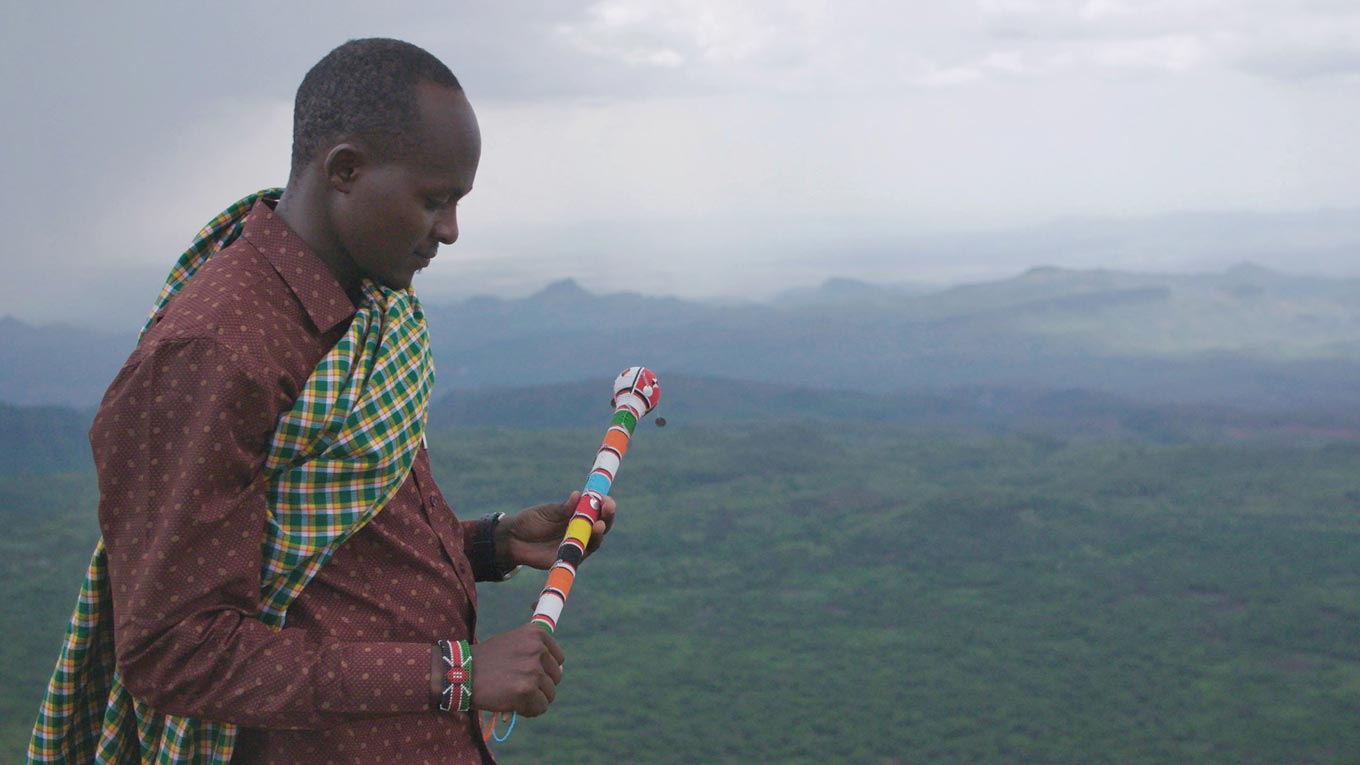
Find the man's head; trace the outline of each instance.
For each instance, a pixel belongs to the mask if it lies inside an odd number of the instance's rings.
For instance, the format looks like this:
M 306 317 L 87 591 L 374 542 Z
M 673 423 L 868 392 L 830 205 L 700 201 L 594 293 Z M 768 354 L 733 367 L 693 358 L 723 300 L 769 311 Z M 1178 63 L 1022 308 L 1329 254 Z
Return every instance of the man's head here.
M 392 39 L 353 40 L 335 49 L 312 68 L 299 87 L 295 103 L 292 169 L 283 204 L 289 207 L 288 221 L 316 250 L 348 288 L 365 275 L 396 289 L 409 286 L 414 272 L 426 266 L 440 243 L 452 243 L 457 237 L 456 204 L 471 189 L 480 157 L 480 135 L 475 116 L 455 76 L 435 57 L 416 46 Z
M 296 176 L 321 152 L 342 137 L 363 136 L 374 149 L 386 157 L 398 156 L 413 149 L 413 137 L 409 132 L 418 116 L 416 85 L 428 82 L 461 91 L 461 85 L 453 73 L 437 57 L 414 45 L 394 39 L 370 38 L 350 41 L 336 48 L 311 68 L 298 88 L 295 99 L 291 175 Z

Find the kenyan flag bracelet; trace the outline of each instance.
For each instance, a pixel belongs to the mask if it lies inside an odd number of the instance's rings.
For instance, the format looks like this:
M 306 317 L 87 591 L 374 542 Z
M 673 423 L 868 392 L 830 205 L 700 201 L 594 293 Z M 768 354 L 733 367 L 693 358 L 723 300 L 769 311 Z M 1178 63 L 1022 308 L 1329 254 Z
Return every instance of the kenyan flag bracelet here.
M 456 641 L 440 640 L 438 644 L 445 668 L 440 704 L 440 711 L 450 711 L 454 706 L 454 698 L 457 697 L 457 711 L 464 712 L 470 711 L 472 694 L 471 685 L 473 660 L 468 641 Z

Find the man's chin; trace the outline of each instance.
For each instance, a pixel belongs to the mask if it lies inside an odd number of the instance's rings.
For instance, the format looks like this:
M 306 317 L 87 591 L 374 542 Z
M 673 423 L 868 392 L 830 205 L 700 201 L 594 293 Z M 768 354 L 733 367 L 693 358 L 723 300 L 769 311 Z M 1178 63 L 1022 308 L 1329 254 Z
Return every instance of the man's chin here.
M 404 290 L 412 287 L 414 274 L 405 276 L 384 276 L 377 279 L 380 284 L 394 290 Z

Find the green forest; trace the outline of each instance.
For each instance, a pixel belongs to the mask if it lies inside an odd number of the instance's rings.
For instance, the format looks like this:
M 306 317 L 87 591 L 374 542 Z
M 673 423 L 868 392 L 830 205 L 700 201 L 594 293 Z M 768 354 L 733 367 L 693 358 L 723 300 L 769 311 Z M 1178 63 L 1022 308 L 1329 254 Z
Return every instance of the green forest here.
M 519 722 L 510 740 L 494 747 L 504 763 L 1355 763 L 1360 757 L 1360 448 L 1352 443 L 1207 440 L 1172 444 L 1134 438 L 938 432 L 907 426 L 786 421 L 643 424 L 615 485 L 620 517 L 602 552 L 583 566 L 557 633 L 569 659 L 557 700 L 547 716 Z M 28 465 L 0 479 L 3 634 L 0 656 L 0 762 L 18 762 L 96 534 L 94 475 L 80 469 L 48 474 Z M 470 517 L 562 497 L 582 483 L 604 430 L 600 428 L 541 429 L 444 428 L 429 435 L 436 475 L 458 513 Z M 527 620 L 544 576 L 528 571 L 505 585 L 484 585 L 479 629 L 484 636 Z

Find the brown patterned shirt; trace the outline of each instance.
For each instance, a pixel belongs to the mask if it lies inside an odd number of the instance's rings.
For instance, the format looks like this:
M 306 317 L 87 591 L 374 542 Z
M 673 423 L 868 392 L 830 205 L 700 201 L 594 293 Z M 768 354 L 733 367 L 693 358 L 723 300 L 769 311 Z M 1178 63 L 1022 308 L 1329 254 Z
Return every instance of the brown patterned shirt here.
M 395 498 L 339 550 L 290 607 L 284 629 L 275 632 L 259 621 L 261 544 L 268 517 L 262 470 L 266 448 L 278 417 L 289 409 L 316 365 L 344 333 L 355 310 L 349 297 L 317 256 L 264 204 L 255 205 L 238 240 L 212 258 L 160 314 L 107 391 L 90 432 L 100 491 L 99 517 L 108 557 L 114 608 L 117 664 L 133 696 L 161 711 L 242 725 L 233 763 L 480 763 L 489 759 L 475 714 L 440 713 L 430 700 L 431 645 L 441 639 L 475 639 L 476 593 L 467 549 L 475 523 L 459 522 L 435 485 L 424 447 Z

